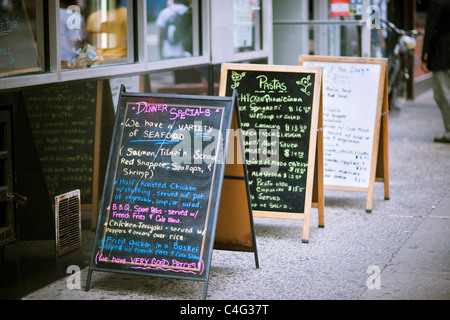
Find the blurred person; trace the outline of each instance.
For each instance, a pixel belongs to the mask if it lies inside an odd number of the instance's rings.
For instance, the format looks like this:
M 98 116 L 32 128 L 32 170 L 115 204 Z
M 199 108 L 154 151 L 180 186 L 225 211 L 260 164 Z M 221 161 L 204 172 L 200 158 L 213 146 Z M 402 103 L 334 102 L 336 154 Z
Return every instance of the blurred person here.
M 60 0 L 60 37 L 61 59 L 64 64 L 70 65 L 74 64 L 78 56 L 77 51 L 79 47 L 83 45 L 87 35 L 84 26 L 84 18 L 79 12 L 78 0 Z
M 425 30 L 425 35 L 423 44 L 422 61 L 426 64 L 425 68 L 433 72 L 433 88 L 434 98 L 442 114 L 444 124 L 445 132 L 444 136 L 434 138 L 434 142 L 445 143 L 450 143 L 450 18 L 450 0 L 432 0 L 427 11 L 427 18 Z
M 159 29 L 159 43 L 160 57 L 163 59 L 182 57 L 188 57 L 192 55 L 192 15 L 188 0 L 168 0 L 168 6 L 160 12 L 155 22 Z

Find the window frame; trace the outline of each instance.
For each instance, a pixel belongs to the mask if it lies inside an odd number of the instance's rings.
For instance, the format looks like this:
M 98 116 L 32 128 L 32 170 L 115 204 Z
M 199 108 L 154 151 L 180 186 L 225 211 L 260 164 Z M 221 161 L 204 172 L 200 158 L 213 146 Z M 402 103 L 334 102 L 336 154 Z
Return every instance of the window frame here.
M 233 0 L 211 0 L 211 33 L 214 34 L 226 30 L 230 37 L 222 38 L 211 38 L 211 64 L 215 65 L 221 63 L 245 61 L 256 60 L 264 58 L 268 58 L 268 64 L 272 64 L 273 60 L 272 47 L 273 43 L 272 30 L 272 0 L 260 0 L 261 20 L 261 48 L 257 50 L 245 52 L 235 52 L 233 37 L 234 34 L 233 25 L 230 26 L 229 21 L 233 21 Z
M 142 75 L 154 72 L 167 71 L 181 68 L 210 65 L 214 65 L 225 62 L 233 62 L 268 58 L 268 63 L 272 63 L 272 0 L 261 0 L 262 20 L 261 26 L 262 38 L 262 50 L 234 53 L 224 58 L 217 49 L 219 39 L 214 40 L 212 36 L 216 25 L 213 18 L 221 14 L 221 10 L 230 0 L 192 0 L 199 10 L 194 10 L 194 18 L 199 16 L 199 25 L 194 25 L 194 32 L 200 33 L 199 44 L 200 56 L 152 61 L 147 60 L 147 43 L 138 39 L 147 39 L 146 17 L 147 7 L 146 1 L 130 0 L 127 4 L 129 21 L 133 21 L 128 29 L 128 48 L 133 62 L 83 69 L 61 70 L 60 52 L 59 7 L 59 1 L 36 0 L 36 24 L 44 27 L 37 31 L 38 48 L 40 56 L 46 63 L 43 67 L 44 72 L 0 78 L 0 92 L 8 90 L 47 84 L 90 79 L 91 80 Z M 234 50 L 232 39 L 230 45 L 233 52 Z

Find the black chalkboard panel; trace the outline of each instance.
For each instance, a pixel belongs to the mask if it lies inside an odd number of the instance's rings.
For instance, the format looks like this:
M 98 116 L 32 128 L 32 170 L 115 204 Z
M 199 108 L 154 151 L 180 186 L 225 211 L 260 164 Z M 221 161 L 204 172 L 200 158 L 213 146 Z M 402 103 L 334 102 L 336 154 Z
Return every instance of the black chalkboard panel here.
M 1 5 L 0 10 L 0 77 L 8 76 L 26 73 L 37 72 L 41 70 L 41 65 L 38 57 L 37 50 L 26 8 L 25 1 L 21 0 L 9 0 L 6 5 Z
M 320 94 L 321 74 L 320 69 L 283 66 L 251 65 L 239 64 L 223 64 L 222 69 L 220 95 L 228 95 L 235 88 L 238 92 L 239 106 L 244 138 L 245 153 L 249 179 L 252 207 L 256 216 L 259 212 L 304 213 L 311 207 L 311 194 L 316 146 L 316 134 Z
M 126 93 L 123 88 L 120 96 L 103 195 L 92 253 L 91 270 L 113 271 L 198 280 L 205 280 L 208 275 L 225 166 L 223 153 L 227 146 L 226 130 L 230 128 L 235 98 L 198 96 Z
M 81 81 L 67 84 L 58 84 L 26 90 L 22 92 L 35 144 L 39 157 L 42 170 L 49 194 L 52 200 L 57 195 L 65 193 L 75 189 L 80 189 L 82 204 L 92 204 L 93 197 L 96 114 L 98 105 L 102 101 L 98 94 L 98 81 Z

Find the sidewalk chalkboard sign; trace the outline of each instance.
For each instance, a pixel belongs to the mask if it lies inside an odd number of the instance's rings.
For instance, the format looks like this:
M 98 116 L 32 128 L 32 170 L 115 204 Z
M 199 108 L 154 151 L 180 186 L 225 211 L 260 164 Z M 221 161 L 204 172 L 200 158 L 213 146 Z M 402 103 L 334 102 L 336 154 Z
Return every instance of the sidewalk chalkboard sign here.
M 323 97 L 324 119 L 324 184 L 327 189 L 332 189 L 368 192 L 366 207 L 367 213 L 372 210 L 374 182 L 380 181 L 385 183 L 385 198 L 389 199 L 388 164 L 388 122 L 387 87 L 387 72 L 385 59 L 378 59 L 339 57 L 301 56 L 298 64 L 309 67 L 318 67 L 323 68 Z
M 122 86 L 104 188 L 86 288 L 88 290 L 92 271 L 111 271 L 205 281 L 205 298 L 225 166 L 223 156 L 227 149 L 226 130 L 230 128 L 235 98 L 198 96 L 127 93 Z
M 294 66 L 254 65 L 248 64 L 223 64 L 220 83 L 220 96 L 229 95 L 232 90 L 237 90 L 244 138 L 245 156 L 247 166 L 253 212 L 256 217 L 271 217 L 295 219 L 304 219 L 302 241 L 309 242 L 309 223 L 310 211 L 313 204 L 313 191 L 317 190 L 315 206 L 319 208 L 319 225 L 323 227 L 323 192 L 321 155 L 315 154 L 321 151 L 321 136 L 319 119 L 321 96 L 321 68 L 306 68 Z M 312 187 L 317 183 L 317 188 Z
M 96 211 L 98 194 L 99 160 L 102 106 L 103 102 L 103 81 L 80 81 L 66 84 L 58 84 L 26 90 L 22 93 L 31 127 L 35 145 L 38 153 L 48 192 L 51 199 L 56 196 L 76 189 L 80 189 L 82 204 L 85 210 L 92 205 L 92 209 Z

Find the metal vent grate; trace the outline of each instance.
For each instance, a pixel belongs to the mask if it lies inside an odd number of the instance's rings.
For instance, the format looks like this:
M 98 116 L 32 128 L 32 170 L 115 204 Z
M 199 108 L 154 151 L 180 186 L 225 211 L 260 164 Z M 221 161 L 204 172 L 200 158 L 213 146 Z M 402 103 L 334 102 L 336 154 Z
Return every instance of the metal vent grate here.
M 55 197 L 55 209 L 56 231 L 56 249 L 57 257 L 76 249 L 81 246 L 81 215 L 80 194 L 80 190 L 75 190 Z

